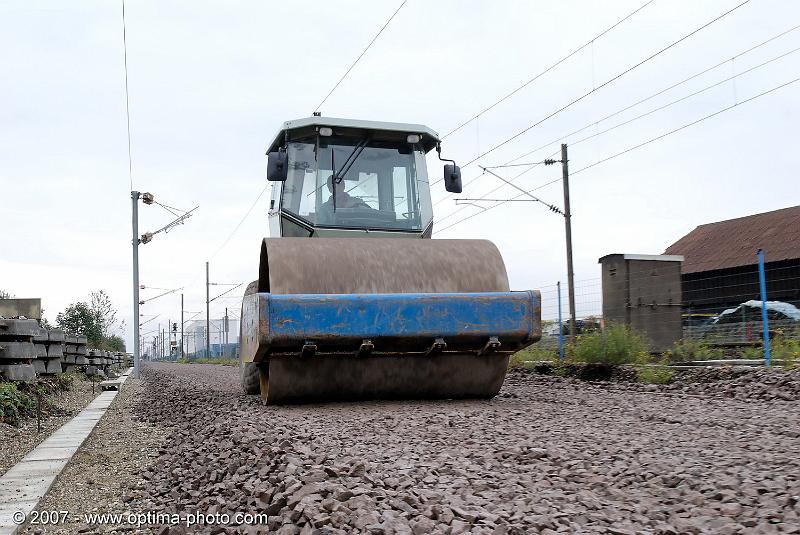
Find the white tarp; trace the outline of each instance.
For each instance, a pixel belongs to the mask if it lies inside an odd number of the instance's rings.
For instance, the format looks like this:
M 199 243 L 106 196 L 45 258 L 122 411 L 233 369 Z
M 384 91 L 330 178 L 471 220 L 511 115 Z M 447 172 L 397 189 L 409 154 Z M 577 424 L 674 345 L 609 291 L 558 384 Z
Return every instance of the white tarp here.
M 788 318 L 796 321 L 800 321 L 800 309 L 791 304 L 778 301 L 766 301 L 766 306 L 767 310 L 771 310 L 780 313 Z M 761 309 L 762 305 L 762 302 L 758 300 L 749 300 L 734 308 L 723 311 L 712 323 L 719 323 L 725 317 L 739 312 L 743 306 L 757 309 Z

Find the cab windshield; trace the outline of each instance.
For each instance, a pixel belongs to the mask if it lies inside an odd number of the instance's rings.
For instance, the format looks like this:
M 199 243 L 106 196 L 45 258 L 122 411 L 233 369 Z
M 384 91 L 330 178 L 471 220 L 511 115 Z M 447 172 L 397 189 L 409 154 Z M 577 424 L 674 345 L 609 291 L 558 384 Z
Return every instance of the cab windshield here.
M 283 187 L 282 208 L 303 218 L 314 226 L 367 229 L 411 230 L 422 231 L 433 218 L 424 153 L 407 144 L 376 142 L 366 139 L 319 137 L 307 142 L 293 142 L 288 144 L 288 177 Z

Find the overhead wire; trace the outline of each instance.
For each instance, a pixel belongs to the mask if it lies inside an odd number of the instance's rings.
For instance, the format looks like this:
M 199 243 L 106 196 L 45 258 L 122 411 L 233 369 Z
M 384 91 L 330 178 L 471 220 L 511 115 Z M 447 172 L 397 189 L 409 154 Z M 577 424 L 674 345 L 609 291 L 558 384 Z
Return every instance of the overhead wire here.
M 576 98 L 520 131 L 475 157 L 462 166 L 462 169 L 472 164 L 503 146 L 523 135 L 531 130 L 586 98 L 594 93 L 620 79 L 631 72 L 664 53 L 722 19 L 750 2 L 752 0 L 744 0 L 744 1 L 707 22 L 633 65 L 625 69 L 596 87 Z M 439 179 L 433 183 L 436 184 L 444 179 Z
M 397 8 L 387 20 L 366 47 L 323 99 L 317 107 L 317 111 L 322 106 L 338 87 L 373 44 L 404 5 L 406 4 L 407 0 L 403 0 Z M 251 205 L 237 224 L 209 258 L 213 259 L 224 249 L 250 215 L 271 184 L 267 182 Z
M 132 170 L 131 130 L 130 127 L 130 112 L 129 99 L 128 76 L 127 53 L 126 21 L 125 14 L 125 0 L 122 0 L 122 12 L 123 34 L 123 46 L 124 64 L 125 86 L 126 111 L 127 133 L 128 156 L 129 170 L 129 178 L 131 191 L 133 191 Z
M 499 101 L 483 111 L 467 122 L 467 124 L 504 100 L 505 100 L 517 92 L 574 55 L 624 22 L 653 2 L 655 0 L 650 0 L 638 8 L 627 15 L 561 60 L 557 62 L 545 71 L 541 73 L 504 97 Z M 317 112 L 348 75 L 379 37 L 401 9 L 406 4 L 407 0 L 403 0 L 379 30 L 373 38 L 340 78 L 316 108 Z M 229 242 L 253 210 L 269 185 L 268 183 L 262 190 L 254 202 L 236 226 L 212 255 L 210 258 L 214 258 Z M 448 135 L 455 131 L 451 131 Z
M 511 159 L 504 164 L 486 167 L 492 168 L 517 167 L 542 164 L 541 162 L 513 163 L 519 160 L 583 131 L 646 102 L 717 68 L 728 63 L 732 59 L 738 58 L 798 29 L 800 25 L 796 25 L 731 57 L 668 86 L 633 103 L 625 106 L 599 119 L 591 121 L 584 126 L 567 134 L 559 136 L 550 141 Z M 705 88 L 697 92 L 645 113 L 609 129 L 591 135 L 571 143 L 572 146 L 577 144 L 639 119 L 684 100 L 751 71 L 764 66 L 799 50 L 793 49 L 768 61 Z M 433 203 L 434 208 L 455 194 L 449 193 Z M 463 183 L 467 187 L 482 177 L 484 172 Z M 463 208 L 450 213 L 446 218 L 463 210 Z M 557 151 L 549 156 L 551 157 L 555 155 Z M 495 188 L 491 193 L 500 188 Z
M 476 114 L 471 118 L 463 122 L 443 136 L 442 139 L 446 138 L 482 116 L 489 111 L 557 67 L 583 50 L 624 22 L 655 1 L 656 0 L 649 0 L 636 9 L 601 32 L 588 41 L 542 71 Z
M 317 111 L 322 106 L 355 66 L 381 34 L 395 16 L 405 4 L 407 0 L 404 0 L 393 13 L 361 53 L 320 103 L 317 107 Z M 260 199 L 270 185 L 269 181 L 260 192 L 253 203 L 246 212 L 234 228 L 210 257 L 212 260 L 226 246 L 252 212 Z
M 771 59 L 751 68 L 719 81 L 661 106 L 652 109 L 648 111 L 623 122 L 619 123 L 604 130 L 599 131 L 571 143 L 571 147 L 602 135 L 667 108 L 719 86 L 725 83 L 733 81 L 742 76 L 774 62 L 796 52 L 800 51 L 799 47 Z
M 407 0 L 403 0 L 397 8 L 386 21 L 377 33 L 345 72 L 328 93 L 316 107 L 314 111 L 318 113 L 322 106 L 339 86 L 342 82 L 366 53 L 382 33 L 404 5 L 405 5 Z
M 222 243 L 210 257 L 212 260 L 229 242 L 252 212 L 267 189 L 271 185 L 268 181 L 254 201 L 240 220 L 234 228 L 228 235 Z
M 570 173 L 570 177 L 622 155 L 642 147 L 685 129 L 737 107 L 741 105 L 752 101 L 760 97 L 768 94 L 800 81 L 800 78 L 796 78 L 789 81 L 734 104 L 679 127 L 654 138 L 652 138 L 644 142 L 602 159 Z
M 188 213 L 188 211 L 167 205 L 160 202 L 156 200 L 153 200 L 153 203 L 163 208 L 173 216 L 179 217 Z
M 509 183 L 514 181 L 533 170 L 536 166 L 544 164 L 542 162 L 535 163 L 529 168 L 508 179 Z M 437 220 L 440 223 L 467 209 L 467 205 L 464 205 Z M 504 187 L 507 183 L 501 183 L 481 196 L 485 197 L 492 194 Z M 474 178 L 476 180 L 484 175 L 480 175 Z
M 800 78 L 796 78 L 758 94 L 712 113 L 655 137 L 597 161 L 584 167 L 570 173 L 570 177 L 596 166 L 662 139 L 737 107 L 790 85 L 799 81 Z M 438 230 L 437 232 L 442 232 L 467 220 L 477 215 L 482 214 L 507 202 L 507 199 L 478 211 Z M 561 176 L 527 191 L 527 193 L 531 193 L 557 182 L 562 181 Z M 521 198 L 523 194 L 519 194 L 508 200 Z
M 772 58 L 757 65 L 697 90 L 684 96 L 652 109 L 608 128 L 579 139 L 570 143 L 570 146 L 574 146 L 607 133 L 677 104 L 728 82 L 734 81 L 738 78 L 770 64 L 799 51 L 800 51 L 800 46 Z M 494 166 L 487 166 L 490 168 L 499 168 L 532 165 L 531 163 L 524 163 L 520 164 L 509 164 Z M 592 124 L 598 124 L 615 113 L 604 118 Z M 541 147 L 543 148 L 555 143 L 555 141 Z M 557 139 L 567 139 L 563 136 Z M 533 150 L 525 155 L 532 154 Z M 580 130 L 586 130 L 586 127 Z
M 703 75 L 726 64 L 732 59 L 737 59 L 763 46 L 800 28 L 800 25 L 796 25 L 791 28 L 782 32 L 743 51 L 702 70 L 671 85 L 622 108 L 615 111 L 601 118 L 588 123 L 584 126 L 568 134 L 560 136 L 551 141 L 525 153 L 509 161 L 509 163 L 521 159 L 562 140 L 570 137 L 633 108 L 665 93 Z

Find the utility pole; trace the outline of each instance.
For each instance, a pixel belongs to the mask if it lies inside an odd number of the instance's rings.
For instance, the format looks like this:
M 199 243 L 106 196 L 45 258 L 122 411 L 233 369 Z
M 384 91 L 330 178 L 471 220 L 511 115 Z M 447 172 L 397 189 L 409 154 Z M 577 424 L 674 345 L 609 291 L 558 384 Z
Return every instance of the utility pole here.
M 225 310 L 224 325 L 223 323 L 224 331 L 224 343 L 225 345 L 223 346 L 226 350 L 228 342 L 229 322 L 228 313 L 228 309 L 226 306 Z
M 209 280 L 209 263 L 207 260 L 206 265 L 206 358 L 210 358 L 210 307 Z
M 562 177 L 564 196 L 564 213 L 566 236 L 567 269 L 568 283 L 568 294 L 570 314 L 570 341 L 574 344 L 576 333 L 576 314 L 575 305 L 574 280 L 571 223 L 571 214 L 569 192 L 569 182 L 568 159 L 567 144 L 561 144 Z
M 183 340 L 184 342 L 184 295 L 182 292 L 181 297 L 181 324 L 180 347 L 180 358 L 183 359 L 184 355 Z
M 177 225 L 181 224 L 192 215 L 192 212 L 198 208 L 197 206 L 191 210 L 180 215 L 174 220 L 163 227 L 153 232 L 146 232 L 140 237 L 138 231 L 138 202 L 140 198 L 145 205 L 151 205 L 156 202 L 153 194 L 148 192 L 142 193 L 133 189 L 131 193 L 132 209 L 132 238 L 133 288 L 134 306 L 133 316 L 134 330 L 133 334 L 134 346 L 134 377 L 138 379 L 140 372 L 140 336 L 139 307 L 141 303 L 139 297 L 139 270 L 138 247 L 140 243 L 145 244 L 150 242 L 156 234 L 167 231 Z M 130 149 L 130 134 L 129 136 L 129 151 Z
M 133 295 L 134 309 L 133 313 L 134 365 L 134 378 L 139 378 L 140 366 L 140 353 L 139 338 L 140 334 L 139 315 L 139 269 L 138 248 L 139 244 L 138 223 L 138 201 L 140 197 L 140 192 L 136 191 L 131 191 L 132 209 L 132 251 L 133 273 Z

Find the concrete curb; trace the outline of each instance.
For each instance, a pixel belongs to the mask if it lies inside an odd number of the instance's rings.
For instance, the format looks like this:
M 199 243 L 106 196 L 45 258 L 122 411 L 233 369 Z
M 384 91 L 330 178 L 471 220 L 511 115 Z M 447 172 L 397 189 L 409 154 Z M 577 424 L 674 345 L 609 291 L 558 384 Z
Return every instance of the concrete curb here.
M 75 417 L 58 429 L 3 475 L 0 479 L 0 535 L 13 535 L 36 507 L 66 465 L 92 431 L 104 414 L 118 393 L 118 390 L 109 390 L 101 393 Z M 129 369 L 116 380 L 122 385 L 133 369 Z

